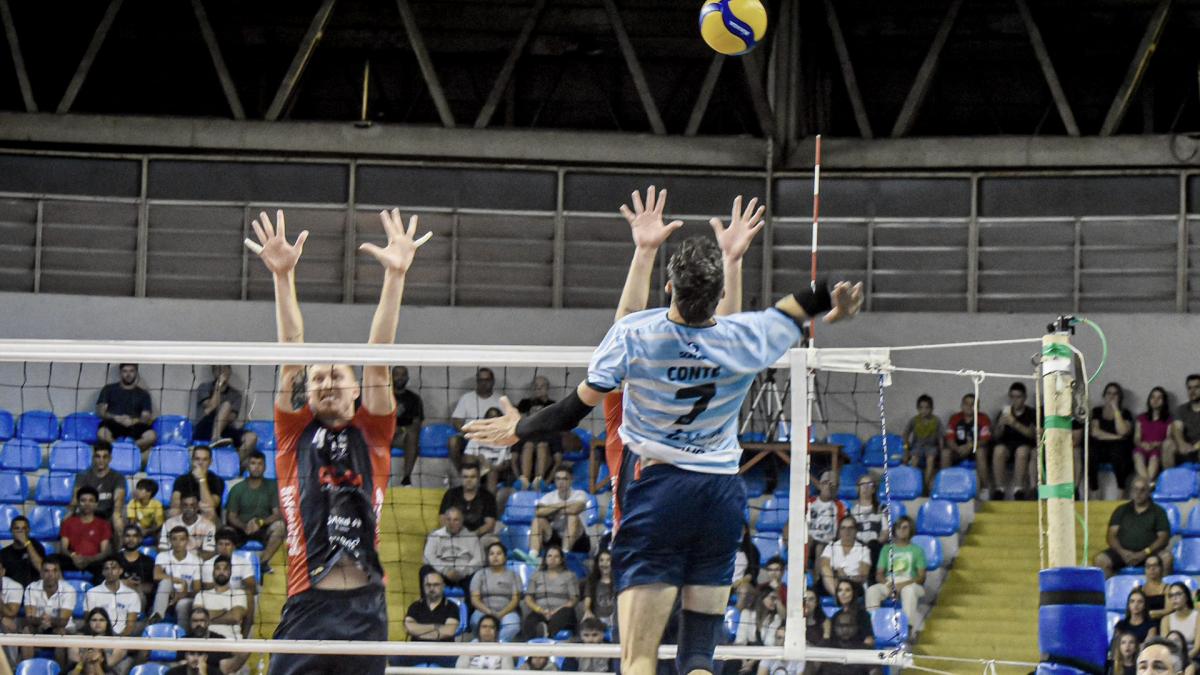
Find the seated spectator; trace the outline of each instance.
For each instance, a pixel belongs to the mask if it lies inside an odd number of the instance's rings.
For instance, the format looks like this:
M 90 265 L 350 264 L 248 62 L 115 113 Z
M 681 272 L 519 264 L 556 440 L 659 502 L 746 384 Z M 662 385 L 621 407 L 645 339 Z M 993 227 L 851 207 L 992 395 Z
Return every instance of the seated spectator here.
M 191 449 L 191 471 L 176 478 L 173 485 L 170 506 L 170 516 L 180 514 L 182 501 L 185 497 L 197 497 L 199 506 L 199 513 L 207 519 L 215 523 L 221 521 L 221 502 L 224 492 L 224 481 L 211 470 L 212 452 L 208 446 L 198 445 Z
M 1129 634 L 1134 636 L 1138 645 L 1153 637 L 1157 637 L 1157 623 L 1151 619 L 1147 606 L 1145 593 L 1135 588 L 1128 597 L 1125 616 L 1115 624 L 1115 631 Z
M 780 591 L 782 599 L 786 594 L 786 590 L 783 578 L 786 570 L 784 560 L 778 556 L 774 556 L 767 561 L 763 566 L 762 582 L 758 586 Z
M 510 670 L 515 669 L 511 656 L 463 655 L 456 658 L 455 669 Z M 486 613 L 479 619 L 476 631 L 476 638 L 471 642 L 482 643 L 496 642 L 499 631 L 499 625 L 495 616 Z
M 391 447 L 404 449 L 403 471 L 401 485 L 409 487 L 412 483 L 411 478 L 419 452 L 419 438 L 424 416 L 423 402 L 418 394 L 408 389 L 409 377 L 408 369 L 404 366 L 394 366 L 392 370 L 393 394 L 396 404 L 396 426 Z
M 1162 646 L 1167 647 L 1172 658 L 1173 670 L 1163 670 L 1158 667 L 1162 664 L 1156 661 L 1148 662 L 1147 666 L 1155 668 L 1157 672 L 1168 672 L 1174 675 L 1196 675 L 1196 665 L 1187 655 L 1187 649 L 1186 638 L 1178 631 L 1173 631 L 1162 638 Z M 1139 655 L 1139 663 L 1144 662 L 1146 657 Z M 1159 639 L 1151 639 L 1151 646 Z
M 769 659 L 765 659 L 759 663 L 757 670 L 757 675 L 803 675 L 805 671 L 805 662 L 797 660 Z M 776 640 L 775 644 L 782 645 L 785 638 L 786 630 L 785 626 L 780 626 L 776 631 Z
M 600 657 L 587 658 L 567 657 L 564 661 L 562 669 L 565 672 L 618 672 L 618 666 L 615 659 Z M 598 618 L 590 617 L 583 620 L 579 626 L 579 642 L 583 644 L 602 644 L 606 643 L 605 637 L 606 627 Z
M 476 463 L 482 476 L 485 476 L 488 490 L 495 494 L 502 480 L 507 480 L 514 472 L 512 454 L 511 449 L 507 446 L 500 446 L 488 445 L 476 440 L 468 440 L 464 454 L 463 464 L 464 468 L 468 462 Z M 499 408 L 489 408 L 484 415 L 485 420 L 500 417 L 502 413 Z
M 850 510 L 850 514 L 859 526 L 857 540 L 866 546 L 871 556 L 871 568 L 868 574 L 873 574 L 875 563 L 883 544 L 888 541 L 890 534 L 887 527 L 887 517 L 878 499 L 877 484 L 872 474 L 865 474 L 858 479 L 857 487 L 858 491 L 857 500 Z
M 1169 468 L 1180 464 L 1200 462 L 1200 374 L 1190 374 L 1185 381 L 1188 401 L 1177 407 L 1171 426 L 1170 435 L 1172 443 L 1164 446 L 1164 465 Z
M 231 561 L 231 578 L 229 584 L 232 588 L 244 591 L 246 602 L 246 610 L 242 628 L 242 636 L 248 637 L 252 628 L 256 610 L 257 578 L 251 562 L 233 559 L 237 549 L 238 535 L 232 528 L 223 528 L 216 533 L 216 556 L 201 563 L 201 589 L 206 590 L 215 587 L 214 572 L 215 561 L 223 556 Z
M 17 632 L 19 628 L 19 616 L 24 595 L 24 587 L 7 575 L 1 560 L 0 562 L 0 632 L 11 633 Z
M 110 468 L 112 456 L 111 446 L 100 440 L 94 446 L 91 466 L 88 471 L 80 472 L 75 479 L 71 507 L 73 512 L 77 506 L 79 489 L 89 486 L 97 491 L 98 499 L 95 515 L 109 521 L 115 531 L 119 531 L 123 526 L 124 517 L 119 506 L 125 504 L 126 482 L 124 475 Z
M 149 392 L 138 384 L 139 374 L 137 364 L 126 363 L 119 366 L 120 382 L 109 383 L 102 388 L 97 400 L 96 413 L 102 420 L 97 432 L 97 439 L 111 445 L 117 438 L 132 438 L 141 452 L 143 467 L 158 436 L 151 426 L 154 420 L 152 401 Z
M 1188 660 L 1195 660 L 1200 654 L 1200 623 L 1195 615 L 1194 602 L 1189 588 L 1182 582 L 1168 584 L 1167 595 L 1168 606 L 1171 612 L 1162 618 L 1159 629 L 1159 634 L 1165 636 L 1178 631 L 1184 639 L 1186 652 Z
M 1134 441 L 1133 462 L 1136 475 L 1153 483 L 1162 467 L 1163 449 L 1169 435 L 1172 422 L 1167 393 L 1163 387 L 1153 387 L 1147 397 L 1146 411 L 1137 417 L 1134 424 Z
M 237 531 L 243 540 L 257 541 L 264 546 L 261 558 L 264 573 L 271 573 L 269 563 L 284 541 L 286 529 L 279 507 L 276 481 L 264 478 L 266 463 L 265 455 L 257 450 L 251 450 L 246 459 L 248 477 L 231 487 L 226 507 L 226 523 Z
M 61 571 L 57 558 L 48 558 L 43 560 L 41 568 L 41 579 L 26 586 L 23 603 L 25 616 L 24 632 L 28 634 L 44 634 L 65 635 L 72 620 L 72 614 L 77 602 L 75 590 L 69 585 L 62 582 Z M 21 646 L 21 659 L 33 658 L 35 647 Z
M 1173 561 L 1167 549 L 1170 535 L 1170 526 L 1165 511 L 1151 500 L 1149 483 L 1145 479 L 1135 478 L 1132 482 L 1132 500 L 1118 507 L 1110 517 L 1106 542 L 1109 548 L 1096 554 L 1093 563 L 1102 569 L 1107 579 L 1121 567 L 1142 565 L 1148 556 L 1156 554 L 1162 563 L 1164 572 L 1169 573 Z
M 459 626 L 460 611 L 458 605 L 444 597 L 445 581 L 440 573 L 431 570 L 423 575 L 422 598 L 411 603 L 405 615 L 404 626 L 410 641 L 435 642 L 452 642 Z M 423 656 L 398 659 L 399 663 L 409 663 L 428 662 L 447 667 L 454 663 L 454 657 L 434 657 Z
M 846 516 L 841 519 L 838 530 L 838 539 L 825 548 L 819 560 L 818 566 L 822 586 L 828 595 L 834 595 L 837 581 L 850 580 L 861 592 L 868 577 L 870 566 L 870 552 L 866 547 L 857 541 L 858 528 L 856 520 L 850 516 Z
M 1137 671 L 1136 658 L 1140 643 L 1133 634 L 1116 630 L 1111 645 L 1109 656 L 1109 662 L 1106 671 L 1109 675 L 1136 675 Z
M 1008 470 L 1010 459 L 1012 463 L 1013 500 L 1023 500 L 1033 495 L 1028 494 L 1031 483 L 1029 461 L 1037 444 L 1037 423 L 1034 409 L 1026 405 L 1027 393 L 1025 385 L 1019 381 L 1010 385 L 1008 395 L 1009 403 L 998 416 L 993 432 L 992 465 L 994 486 L 1003 493 L 1008 483 Z
M 498 623 L 501 641 L 510 642 L 520 630 L 521 618 L 518 611 L 522 589 L 521 580 L 515 572 L 507 567 L 507 552 L 503 544 L 494 541 L 487 548 L 487 566 L 472 576 L 469 591 L 470 605 L 473 609 L 471 617 L 471 624 L 474 629 L 482 618 L 488 616 L 493 617 Z
M 500 393 L 495 391 L 495 374 L 490 368 L 482 367 L 477 370 L 475 378 L 475 389 L 462 395 L 451 414 L 451 423 L 459 433 L 467 422 L 482 419 L 489 408 L 502 408 Z M 465 435 L 455 435 L 448 441 L 449 458 L 456 471 L 460 469 L 466 445 Z
M 463 527 L 481 538 L 490 536 L 494 538 L 497 520 L 497 503 L 493 492 L 480 487 L 480 468 L 476 460 L 469 458 L 462 463 L 461 474 L 462 484 L 447 490 L 444 494 L 439 509 L 445 526 L 445 515 L 450 508 L 458 508 L 462 514 Z
M 921 394 L 917 400 L 917 414 L 909 420 L 903 432 L 906 451 L 906 461 L 911 467 L 924 468 L 924 485 L 931 486 L 945 447 L 945 432 L 941 420 L 933 413 L 934 407 L 933 399 L 927 394 Z
M 848 612 L 840 611 L 832 618 L 832 634 L 826 646 L 837 649 L 862 649 L 862 645 L 867 641 L 862 638 L 863 629 L 860 617 Z M 815 671 L 819 675 L 880 675 L 882 669 L 876 666 L 849 664 L 830 662 L 820 662 L 813 664 L 813 668 L 806 668 L 805 672 Z M 867 620 L 869 641 L 872 646 L 874 643 L 873 634 L 870 633 L 870 621 L 868 616 Z
M 561 431 L 534 435 L 522 441 L 520 445 L 520 473 L 518 489 L 541 490 L 542 482 L 548 478 L 551 467 L 556 466 L 561 457 L 563 451 Z M 555 403 L 549 396 L 549 380 L 540 374 L 533 378 L 532 395 L 518 402 L 518 410 L 525 418 Z
M 232 367 L 228 365 L 213 365 L 211 369 L 213 380 L 199 384 L 196 390 L 196 418 L 193 437 L 198 440 L 208 441 L 209 447 L 236 446 L 243 460 L 250 451 L 255 449 L 258 439 L 254 432 L 244 430 L 238 422 L 243 400 L 242 392 L 230 385 Z
M 877 609 L 884 599 L 898 596 L 910 626 L 915 626 L 919 601 L 925 595 L 924 588 L 927 566 L 924 550 L 911 542 L 914 531 L 913 521 L 906 516 L 898 519 L 894 526 L 894 541 L 884 546 L 879 554 L 875 584 L 868 588 L 865 597 L 865 603 L 868 611 Z
M 534 519 L 531 525 L 530 536 L 530 555 L 537 558 L 539 550 L 547 544 L 558 544 L 565 550 L 584 552 L 590 551 L 590 540 L 586 537 L 581 515 L 587 506 L 588 494 L 582 490 L 572 488 L 572 475 L 569 469 L 561 467 L 554 471 L 555 490 L 547 493 L 538 499 Z
M 443 515 L 444 526 L 430 533 L 427 538 L 423 559 L 425 563 L 420 572 L 423 580 L 430 569 L 439 573 L 447 585 L 458 586 L 465 591 L 469 590 L 470 577 L 483 566 L 483 558 L 479 539 L 475 534 L 464 528 L 462 511 L 452 506 Z
M 136 481 L 133 499 L 126 505 L 126 514 L 128 521 L 139 526 L 146 536 L 158 538 L 162 527 L 165 521 L 165 515 L 162 503 L 156 498 L 159 488 L 157 481 L 145 478 Z
M 843 579 L 838 582 L 834 596 L 837 604 L 837 610 L 833 617 L 825 621 L 824 630 L 824 640 L 827 642 L 833 639 L 833 619 L 839 616 L 852 617 L 856 627 L 854 635 L 854 646 L 849 648 L 860 649 L 864 647 L 873 648 L 875 643 L 871 617 L 864 607 L 859 594 L 861 589 L 848 580 Z
M 226 556 L 218 556 L 213 559 L 212 573 L 213 585 L 210 589 L 202 590 L 196 595 L 193 606 L 205 608 L 208 612 L 210 621 L 209 628 L 212 632 L 230 639 L 242 639 L 242 624 L 247 612 L 247 597 L 243 590 L 231 586 L 232 570 L 232 561 Z
M 785 622 L 785 612 L 777 590 L 766 587 L 759 587 L 753 607 L 742 612 L 740 616 L 733 644 L 752 646 L 776 646 L 775 631 Z M 743 661 L 740 670 L 744 672 L 753 672 L 753 661 Z
M 952 415 L 947 422 L 945 444 L 943 452 L 941 467 L 946 468 L 954 466 L 967 459 L 975 458 L 980 494 L 990 494 L 992 499 L 1004 499 L 1004 494 L 1001 485 L 993 482 L 989 464 L 990 457 L 989 446 L 992 438 L 991 419 L 983 412 L 975 413 L 975 394 L 965 394 L 961 400 L 960 410 Z M 975 431 L 978 426 L 978 456 L 976 456 Z
M 730 594 L 737 596 L 737 606 L 739 610 L 746 608 L 753 599 L 753 595 L 760 569 L 760 553 L 754 543 L 748 522 L 743 527 L 742 541 L 735 555 L 733 581 Z
M 211 520 L 201 517 L 199 499 L 192 494 L 180 500 L 180 513 L 167 520 L 162 527 L 158 547 L 160 551 L 167 551 L 171 546 L 170 536 L 173 530 L 183 528 L 188 534 L 187 550 L 196 554 L 203 559 L 211 558 L 215 553 L 215 526 Z
M 556 672 L 558 669 L 554 661 L 548 657 L 542 656 L 530 656 L 522 665 L 518 667 L 518 670 L 527 670 L 549 672 Z
M 805 620 L 806 644 L 814 646 L 823 646 L 825 639 L 824 630 L 825 616 L 820 604 L 820 600 L 813 589 L 809 588 L 804 591 L 803 602 L 803 609 Z
M 81 675 L 109 675 L 115 673 L 126 673 L 132 668 L 134 660 L 126 649 L 103 649 L 92 647 L 84 649 L 73 647 L 68 649 L 67 662 L 71 664 L 72 672 Z M 103 636 L 112 637 L 118 634 L 107 612 L 102 607 L 95 607 L 88 610 L 80 629 L 80 636 Z
M 154 592 L 154 559 L 142 553 L 141 548 L 143 538 L 141 529 L 136 524 L 127 524 L 122 534 L 121 549 L 113 556 L 122 569 L 122 579 L 126 585 L 139 593 L 143 606 L 147 606 Z
M 1100 464 L 1111 464 L 1119 487 L 1124 492 L 1130 474 L 1133 468 L 1132 456 L 1134 428 L 1132 415 L 1128 410 L 1123 408 L 1123 389 L 1118 383 L 1110 382 L 1104 388 L 1104 405 L 1093 408 L 1091 413 L 1088 467 L 1088 482 L 1090 490 L 1097 490 Z
M 106 619 L 110 622 L 113 633 L 122 636 L 133 636 L 139 631 L 138 617 L 142 610 L 142 603 L 140 595 L 137 591 L 127 586 L 121 581 L 122 569 L 116 558 L 110 557 L 103 562 L 103 583 L 93 587 L 85 593 L 84 606 L 85 610 L 103 609 Z
M 573 572 L 567 569 L 562 548 L 554 543 L 547 547 L 540 569 L 533 574 L 528 583 L 524 599 L 527 612 L 522 624 L 522 633 L 525 639 L 552 637 L 562 630 L 575 628 L 575 613 L 574 608 L 578 601 L 578 580 Z
M 184 651 L 179 653 L 183 659 L 182 663 L 173 666 L 165 671 L 166 675 L 210 675 L 214 672 L 209 668 L 210 652 Z M 217 672 L 228 672 L 222 670 Z
M 845 516 L 845 508 L 836 497 L 838 486 L 837 481 L 830 471 L 825 471 L 820 476 L 818 482 L 818 493 L 816 497 L 808 496 L 808 521 L 809 547 L 807 553 L 810 563 L 820 558 L 826 546 L 835 540 L 838 534 L 838 525 Z M 788 530 L 785 525 L 784 532 Z
M 594 618 L 600 621 L 605 628 L 611 628 L 616 622 L 616 589 L 612 563 L 612 553 L 607 550 L 601 550 L 594 559 L 592 568 L 583 586 L 580 621 Z
M 206 652 L 207 673 L 239 673 L 250 655 L 249 653 L 211 652 Z M 191 629 L 186 636 L 193 638 L 208 639 L 226 639 L 223 635 L 213 632 L 210 627 L 210 619 L 209 612 L 203 607 L 194 607 L 190 610 L 190 619 Z
M 176 526 L 167 533 L 170 549 L 158 553 L 155 560 L 154 579 L 157 585 L 153 606 L 154 613 L 148 623 L 157 623 L 173 608 L 180 626 L 185 628 L 194 596 L 200 589 L 200 575 L 201 559 L 189 550 L 189 535 L 186 527 Z
M 77 491 L 78 512 L 63 521 L 60 532 L 60 547 L 63 554 L 62 567 L 68 571 L 87 571 L 96 581 L 100 578 L 103 561 L 111 554 L 113 533 L 111 525 L 105 520 L 95 515 L 98 496 L 95 488 L 86 486 Z
M 29 537 L 30 528 L 29 521 L 23 516 L 15 516 L 9 525 L 13 542 L 0 550 L 0 565 L 7 571 L 7 575 L 15 581 L 25 587 L 41 578 L 40 571 L 47 554 L 42 543 Z
M 1150 618 L 1156 623 L 1171 610 L 1166 609 L 1166 585 L 1164 581 L 1164 572 L 1163 565 L 1158 555 L 1151 555 L 1146 557 L 1143 565 L 1145 572 L 1144 581 L 1140 589 L 1146 596 L 1146 603 Z

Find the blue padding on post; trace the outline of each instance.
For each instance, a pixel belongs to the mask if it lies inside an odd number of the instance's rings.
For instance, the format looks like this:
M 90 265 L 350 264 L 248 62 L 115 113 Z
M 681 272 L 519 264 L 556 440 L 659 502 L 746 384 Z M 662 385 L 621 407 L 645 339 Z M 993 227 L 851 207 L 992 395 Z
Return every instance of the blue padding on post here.
M 1085 671 L 1061 664 L 1047 663 L 1041 663 L 1036 670 L 1036 675 L 1088 675 Z
M 1056 568 L 1039 571 L 1039 591 L 1043 593 L 1052 592 L 1087 591 L 1104 593 L 1105 584 L 1103 572 L 1097 567 L 1072 567 L 1068 568 Z
M 1092 567 L 1050 569 L 1039 572 L 1039 588 L 1041 595 L 1038 624 L 1039 650 L 1049 663 L 1058 662 L 1058 667 L 1066 670 L 1045 671 L 1054 675 L 1064 675 L 1082 672 L 1102 673 L 1107 655 L 1106 622 L 1107 618 L 1104 603 L 1105 580 L 1101 569 Z

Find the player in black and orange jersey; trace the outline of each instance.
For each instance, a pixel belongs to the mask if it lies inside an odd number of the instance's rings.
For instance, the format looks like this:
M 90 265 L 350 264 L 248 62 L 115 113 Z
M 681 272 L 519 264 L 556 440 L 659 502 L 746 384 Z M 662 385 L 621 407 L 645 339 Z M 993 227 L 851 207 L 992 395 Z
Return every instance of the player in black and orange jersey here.
M 275 639 L 388 640 L 388 627 L 383 572 L 377 551 L 379 520 L 390 474 L 390 447 L 395 425 L 391 375 L 388 365 L 364 366 L 361 388 L 352 367 L 344 364 L 282 365 L 275 404 L 276 458 L 280 506 L 287 526 L 288 594 Z M 295 269 L 308 233 L 302 231 L 293 245 L 286 240 L 283 211 L 278 211 L 275 227 L 264 212 L 252 224 L 260 245 L 249 243 L 273 274 L 279 342 L 303 343 L 303 322 L 295 290 Z M 360 249 L 374 256 L 384 267 L 383 283 L 368 342 L 375 345 L 394 342 L 405 277 L 416 250 L 430 235 L 414 240 L 416 216 L 405 229 L 397 210 L 380 214 L 388 242 L 386 248 L 364 243 Z M 354 672 L 383 675 L 386 657 L 279 654 L 271 659 L 271 675 Z M 306 380 L 307 402 L 297 410 L 292 403 L 293 383 Z M 361 393 L 361 408 L 354 408 Z

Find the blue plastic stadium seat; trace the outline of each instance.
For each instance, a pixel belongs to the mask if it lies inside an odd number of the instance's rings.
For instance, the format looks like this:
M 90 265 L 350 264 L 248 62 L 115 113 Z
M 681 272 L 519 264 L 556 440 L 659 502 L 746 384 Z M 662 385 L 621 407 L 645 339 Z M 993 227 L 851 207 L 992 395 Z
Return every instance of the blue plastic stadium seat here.
M 91 444 L 96 441 L 98 428 L 101 420 L 98 416 L 90 412 L 78 412 L 70 414 L 63 418 L 60 431 L 60 438 L 65 441 L 78 441 Z
M 524 550 L 529 549 L 529 541 L 530 525 L 512 524 L 514 525 L 507 525 L 499 535 L 501 541 L 510 552 L 517 549 Z
M 789 498 L 770 497 L 763 505 L 756 527 L 757 532 L 782 532 L 788 521 L 789 511 Z
M 423 426 L 420 433 L 419 442 L 421 456 L 431 458 L 444 458 L 449 456 L 448 444 L 450 439 L 458 433 L 451 424 L 435 423 Z
M 14 518 L 21 515 L 21 511 L 13 505 L 0 505 L 0 539 L 11 539 L 11 523 Z
M 725 612 L 723 626 L 726 634 L 732 643 L 736 635 L 740 618 L 740 611 L 735 607 L 728 607 Z
M 1196 494 L 1196 471 L 1182 467 L 1175 467 L 1163 470 L 1156 480 L 1155 487 L 1152 497 L 1156 503 L 1169 502 L 1180 502 L 1187 501 Z
M 31 440 L 41 443 L 48 443 L 59 438 L 58 418 L 51 411 L 34 410 L 22 413 L 17 422 L 17 437 Z
M 759 552 L 761 561 L 764 564 L 772 558 L 780 556 L 782 549 L 782 535 L 777 533 L 760 534 L 753 535 L 752 540 Z
M 191 445 L 193 433 L 192 425 L 188 417 L 177 415 L 162 415 L 155 420 L 152 426 L 157 435 L 156 443 L 160 445 L 177 445 L 187 447 Z
M 235 568 L 245 565 L 249 565 L 253 569 L 256 579 L 257 584 L 261 587 L 262 581 L 261 562 L 258 555 L 251 551 L 247 550 L 235 550 L 231 557 L 231 561 Z
M 578 462 L 588 460 L 590 456 L 592 441 L 592 436 L 590 432 L 582 428 L 576 428 L 571 431 L 580 439 L 581 447 L 579 450 L 573 450 L 564 452 L 563 459 L 572 462 Z
M 212 451 L 212 463 L 211 470 L 225 481 L 231 480 L 237 477 L 240 473 L 240 458 L 237 450 L 231 447 L 221 447 Z
M 933 571 L 939 569 L 943 563 L 943 553 L 941 544 L 938 538 L 925 535 L 917 535 L 911 538 L 913 544 L 922 548 L 926 559 L 926 567 L 927 571 Z
M 275 449 L 270 451 L 262 451 L 264 455 L 266 465 L 265 467 L 264 478 L 274 480 L 277 478 L 276 453 Z
M 857 488 L 857 483 L 860 478 L 868 473 L 868 468 L 860 464 L 849 464 L 841 467 L 839 471 L 839 479 L 838 498 L 844 500 L 856 500 L 858 495 Z
M 142 637 L 166 639 L 177 639 L 185 637 L 186 634 L 184 630 L 176 624 L 172 623 L 157 623 L 146 626 L 142 633 Z M 153 650 L 149 654 L 150 660 L 172 662 L 177 661 L 177 655 L 175 651 Z
M 536 503 L 540 496 L 536 491 L 525 490 L 512 493 L 509 498 L 501 520 L 507 525 L 527 525 L 532 522 L 536 508 Z
M 948 536 L 959 532 L 960 522 L 958 507 L 954 502 L 939 500 L 931 500 L 922 505 L 918 513 L 917 528 L 917 533 L 933 536 Z
M 908 640 L 908 620 L 899 608 L 889 607 L 881 607 L 871 612 L 872 625 L 876 643 L 876 648 L 892 647 L 900 645 Z
M 1111 611 L 1125 611 L 1128 597 L 1131 591 L 1143 583 L 1143 578 L 1129 575 L 1114 575 L 1105 581 L 1105 590 L 1106 608 Z
M 86 442 L 75 440 L 60 440 L 53 445 L 50 452 L 48 465 L 51 472 L 79 472 L 88 470 L 91 465 L 92 447 Z
M 12 438 L 15 434 L 15 422 L 12 414 L 6 410 L 0 409 L 0 441 L 6 441 Z
M 763 495 L 766 491 L 766 478 L 761 471 L 753 470 L 742 475 L 742 479 L 745 486 L 747 499 L 754 499 Z
M 1200 505 L 1192 507 L 1188 514 L 1186 523 L 1181 529 L 1181 534 L 1186 537 L 1200 537 Z
M 966 502 L 974 499 L 977 494 L 977 479 L 976 472 L 962 467 L 952 467 L 939 471 L 935 476 L 930 495 L 932 499 L 947 500 L 957 502 Z
M 1168 576 L 1164 577 L 1163 582 L 1168 585 L 1175 583 L 1182 583 L 1189 588 L 1194 598 L 1195 594 L 1200 587 L 1195 578 L 1189 575 L 1183 574 L 1173 574 Z
M 509 559 L 506 566 L 513 571 L 520 579 L 522 590 L 524 590 L 536 569 L 526 563 Z M 523 545 L 517 548 L 523 548 Z
M 855 434 L 839 433 L 828 435 L 826 442 L 827 443 L 841 446 L 842 453 L 848 458 L 851 463 L 856 463 L 862 458 L 863 448 L 863 443 Z
M 243 426 L 243 430 L 255 433 L 257 437 L 256 448 L 261 451 L 274 451 L 276 448 L 276 441 L 274 433 L 274 424 L 273 420 L 249 420 Z
M 527 641 L 528 644 L 555 644 L 556 640 L 549 638 L 534 638 Z M 557 670 L 561 671 L 566 657 L 556 656 L 550 658 Z M 515 665 L 519 669 L 528 660 L 527 657 L 520 657 L 520 658 Z
M 588 567 L 589 556 L 587 553 L 575 552 L 566 552 L 564 561 L 566 568 L 574 573 L 579 577 L 581 581 L 588 576 Z
M 766 442 L 766 434 L 763 432 L 747 432 L 739 435 L 739 441 L 742 443 L 761 443 Z
M 148 475 L 145 477 L 158 483 L 159 489 L 155 496 L 165 507 L 169 506 L 171 499 L 176 475 L 160 475 Z
M 84 604 L 86 592 L 93 587 L 93 584 L 83 579 L 64 577 L 63 582 L 73 588 L 76 594 L 76 605 L 73 612 L 74 618 L 79 619 L 84 618 Z M 84 573 L 89 577 L 91 574 Z
M 1175 545 L 1172 552 L 1174 557 L 1173 571 L 1178 574 L 1194 575 L 1200 573 L 1200 539 L 1192 538 L 1184 538 Z
M 30 528 L 30 536 L 38 540 L 58 541 L 60 537 L 61 524 L 67 515 L 67 508 L 62 506 L 54 506 L 38 505 L 31 510 L 28 516 Z
M 141 454 L 139 448 L 131 440 L 118 440 L 112 444 L 112 457 L 111 468 L 116 471 L 128 475 L 138 472 L 141 468 Z
M 923 480 L 923 474 L 920 469 L 910 466 L 902 465 L 894 468 L 889 468 L 887 472 L 887 482 L 880 477 L 877 490 L 878 498 L 882 501 L 886 500 L 885 488 L 890 488 L 890 500 L 911 500 L 919 498 L 924 491 Z
M 60 666 L 54 660 L 45 658 L 32 658 L 21 661 L 16 668 L 15 675 L 59 675 L 61 671 Z
M 864 446 L 863 459 L 863 464 L 872 468 L 882 468 L 884 464 L 884 435 L 877 435 L 870 438 Z M 888 434 L 886 438 L 887 450 L 887 464 L 891 467 L 899 466 L 902 462 L 904 453 L 904 443 L 903 438 L 895 434 Z
M 894 501 L 889 503 L 890 518 L 893 523 L 900 518 L 908 515 L 907 507 L 904 502 Z
M 147 663 L 136 666 L 130 670 L 129 675 L 166 675 L 169 669 L 168 665 L 156 663 Z
M 38 442 L 30 439 L 14 439 L 4 443 L 0 453 L 0 469 L 14 471 L 21 471 L 26 472 L 35 471 L 41 467 L 42 459 L 42 449 Z
M 178 476 L 190 472 L 190 458 L 186 447 L 175 445 L 160 445 L 151 449 L 147 463 L 146 470 L 147 474 L 160 474 Z
M 1179 534 L 1182 529 L 1182 520 L 1179 508 L 1176 504 L 1167 502 L 1158 505 L 1164 509 L 1167 516 L 1170 528 L 1170 534 L 1173 536 Z
M 75 473 L 50 473 L 40 478 L 37 485 L 35 499 L 40 505 L 65 505 L 71 502 L 73 495 Z
M 28 496 L 28 483 L 24 474 L 17 472 L 0 472 L 0 504 L 21 504 L 25 502 Z

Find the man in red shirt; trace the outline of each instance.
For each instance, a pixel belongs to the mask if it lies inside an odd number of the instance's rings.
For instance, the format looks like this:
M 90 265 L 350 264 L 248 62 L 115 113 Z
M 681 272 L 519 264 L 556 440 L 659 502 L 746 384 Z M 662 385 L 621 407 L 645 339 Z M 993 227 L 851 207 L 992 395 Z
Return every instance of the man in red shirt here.
M 346 364 L 282 365 L 275 407 L 276 458 L 281 510 L 287 527 L 288 595 L 274 638 L 387 641 L 388 627 L 383 572 L 377 551 L 379 519 L 390 475 L 390 449 L 396 421 L 390 369 L 387 365 L 365 366 L 360 388 L 354 369 Z M 283 213 L 279 210 L 275 227 L 265 213 L 252 223 L 259 243 L 247 242 L 273 274 L 279 342 L 303 343 L 303 322 L 295 291 L 295 269 L 308 233 L 302 231 L 293 245 L 286 240 Z M 394 342 L 405 277 L 416 250 L 430 235 L 414 240 L 416 216 L 405 229 L 398 210 L 380 213 L 389 244 L 383 248 L 367 243 L 359 248 L 375 257 L 384 267 L 382 288 L 368 343 L 387 344 Z M 354 673 L 358 675 L 382 675 L 386 665 L 385 657 L 278 654 L 271 659 L 271 675 Z M 306 382 L 306 403 L 298 409 L 292 403 L 293 384 Z
M 61 549 L 65 554 L 62 566 L 64 571 L 86 571 L 96 579 L 101 578 L 103 560 L 108 557 L 111 551 L 112 529 L 108 521 L 95 515 L 99 497 L 97 489 L 88 485 L 79 489 L 77 493 L 78 513 L 63 521 L 60 532 Z
M 975 417 L 975 395 L 968 393 L 961 399 L 961 409 L 949 418 L 946 429 L 946 441 L 943 459 L 943 467 L 955 465 L 976 455 L 975 429 L 978 425 L 978 456 L 974 456 L 981 494 L 988 494 L 994 499 L 1003 499 L 1003 491 L 993 484 L 990 468 L 992 431 L 990 417 L 979 411 L 977 421 Z

